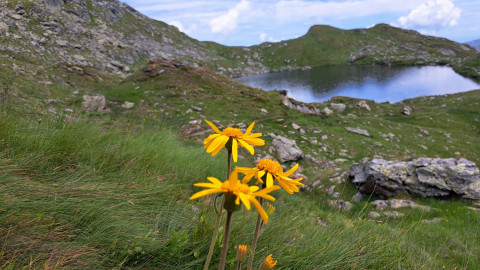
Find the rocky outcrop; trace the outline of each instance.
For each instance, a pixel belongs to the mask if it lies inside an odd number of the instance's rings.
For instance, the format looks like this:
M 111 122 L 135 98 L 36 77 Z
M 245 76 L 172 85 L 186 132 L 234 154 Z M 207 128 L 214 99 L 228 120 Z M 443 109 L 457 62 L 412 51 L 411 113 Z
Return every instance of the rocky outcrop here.
M 285 137 L 279 136 L 271 136 L 274 138 L 272 142 L 273 145 L 276 150 L 277 153 L 279 158 L 282 162 L 295 161 L 300 159 L 303 158 L 303 152 L 298 147 L 295 140 L 289 139 Z
M 381 159 L 364 160 L 362 163 L 353 164 L 350 169 L 350 174 L 352 181 L 359 189 L 359 191 L 365 194 L 373 194 L 383 197 L 389 197 L 401 192 L 405 191 L 413 195 L 424 197 L 459 197 L 467 199 L 480 200 L 480 181 L 479 170 L 476 165 L 472 162 L 462 158 L 457 160 L 453 158 L 442 159 L 438 158 L 419 158 L 411 161 L 388 161 Z
M 284 96 L 281 91 L 281 96 L 283 104 L 289 108 L 297 110 L 303 113 L 310 114 L 314 114 L 319 115 L 323 113 L 318 109 L 308 104 L 297 101 L 292 100 L 286 96 L 286 92 Z

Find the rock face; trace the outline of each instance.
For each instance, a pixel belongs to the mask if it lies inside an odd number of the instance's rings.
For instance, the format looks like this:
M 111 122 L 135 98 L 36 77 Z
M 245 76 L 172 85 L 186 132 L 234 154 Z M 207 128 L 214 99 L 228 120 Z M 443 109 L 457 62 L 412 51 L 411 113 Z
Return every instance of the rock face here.
M 460 197 L 468 199 L 480 200 L 480 181 L 479 170 L 474 163 L 463 158 L 459 159 L 450 158 L 446 159 L 432 158 L 419 158 L 408 162 L 402 161 L 388 161 L 381 159 L 364 160 L 362 163 L 353 164 L 350 169 L 350 175 L 353 179 L 352 182 L 359 187 L 360 192 L 367 194 L 373 194 L 383 197 L 389 197 L 401 192 L 406 191 L 413 195 L 424 197 Z
M 300 159 L 303 158 L 303 153 L 298 147 L 295 140 L 293 140 L 280 136 L 275 136 L 272 142 L 272 143 L 276 150 L 279 158 L 282 162 L 295 161 Z

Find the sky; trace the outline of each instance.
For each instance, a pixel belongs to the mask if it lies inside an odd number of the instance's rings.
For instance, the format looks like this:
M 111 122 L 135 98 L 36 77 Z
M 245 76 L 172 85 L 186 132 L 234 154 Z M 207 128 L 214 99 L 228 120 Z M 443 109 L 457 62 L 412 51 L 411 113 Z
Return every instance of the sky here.
M 259 44 L 263 42 L 277 42 L 283 40 L 293 39 L 304 35 L 312 25 L 324 24 L 343 29 L 368 28 L 380 23 L 387 23 L 393 26 L 415 30 L 423 34 L 443 37 L 459 42 L 467 42 L 473 40 L 480 39 L 480 0 L 120 0 L 149 17 L 176 26 L 179 30 L 200 41 L 211 41 L 230 46 L 249 46 Z

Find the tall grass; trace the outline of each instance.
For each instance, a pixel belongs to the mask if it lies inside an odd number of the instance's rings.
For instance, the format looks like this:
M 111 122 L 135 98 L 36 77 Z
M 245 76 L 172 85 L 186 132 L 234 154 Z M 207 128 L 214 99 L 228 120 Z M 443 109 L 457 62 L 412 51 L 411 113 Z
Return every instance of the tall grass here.
M 62 119 L 40 123 L 11 117 L 3 113 L 0 120 L 0 268 L 14 269 L 18 268 L 139 269 L 200 269 L 206 256 L 215 216 L 211 208 L 212 198 L 207 198 L 192 202 L 187 198 L 195 191 L 192 183 L 204 181 L 208 175 L 222 179 L 225 172 L 224 157 L 220 155 L 213 158 L 205 153 L 201 145 L 185 143 L 173 132 L 164 127 L 157 131 L 144 131 L 140 134 L 118 130 L 104 131 L 100 125 L 79 121 L 69 124 Z M 333 211 L 312 194 L 289 195 L 282 191 L 277 191 L 275 205 L 277 209 L 260 237 L 256 264 L 271 252 L 279 260 L 278 269 L 439 269 L 442 263 L 436 253 L 444 247 L 430 246 L 414 239 L 420 235 L 415 229 L 421 227 L 417 217 L 394 222 L 388 220 L 378 223 L 365 219 L 366 209 L 350 214 Z M 256 212 L 243 210 L 234 214 L 231 245 L 248 244 L 251 240 L 256 219 Z M 458 239 L 456 244 L 466 249 L 478 238 L 478 227 L 472 229 L 475 236 L 465 245 L 463 236 Z M 218 263 L 221 239 L 218 239 L 212 266 Z M 451 263 L 460 266 L 477 265 L 464 256 L 463 261 Z M 227 268 L 234 268 L 234 252 L 228 255 Z M 317 217 L 329 224 L 325 227 L 317 223 Z M 445 242 L 432 239 L 432 245 Z M 473 222 L 478 222 L 478 216 L 471 216 Z

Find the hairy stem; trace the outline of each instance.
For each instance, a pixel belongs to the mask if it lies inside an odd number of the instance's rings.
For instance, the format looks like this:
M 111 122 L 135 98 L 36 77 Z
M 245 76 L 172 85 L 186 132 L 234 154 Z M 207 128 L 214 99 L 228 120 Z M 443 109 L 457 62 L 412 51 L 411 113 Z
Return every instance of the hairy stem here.
M 223 270 L 225 269 L 226 259 L 227 255 L 229 238 L 230 230 L 231 219 L 233 212 L 227 211 L 227 214 L 225 228 L 223 243 L 221 258 L 218 270 Z

